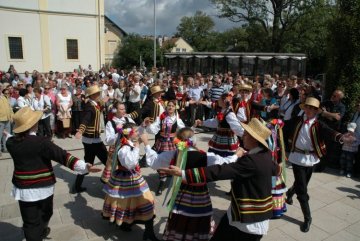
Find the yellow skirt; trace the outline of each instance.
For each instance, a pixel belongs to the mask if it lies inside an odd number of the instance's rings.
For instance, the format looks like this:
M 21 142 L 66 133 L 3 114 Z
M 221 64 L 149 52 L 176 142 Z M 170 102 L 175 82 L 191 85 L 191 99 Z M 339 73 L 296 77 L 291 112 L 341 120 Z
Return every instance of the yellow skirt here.
M 149 190 L 144 192 L 142 196 L 126 198 L 125 199 L 115 198 L 110 196 L 106 194 L 103 207 L 103 212 L 102 210 L 103 217 L 108 218 L 110 222 L 116 222 L 117 225 L 121 225 L 124 222 L 130 224 L 136 221 L 146 221 L 152 219 L 154 215 L 154 198 Z

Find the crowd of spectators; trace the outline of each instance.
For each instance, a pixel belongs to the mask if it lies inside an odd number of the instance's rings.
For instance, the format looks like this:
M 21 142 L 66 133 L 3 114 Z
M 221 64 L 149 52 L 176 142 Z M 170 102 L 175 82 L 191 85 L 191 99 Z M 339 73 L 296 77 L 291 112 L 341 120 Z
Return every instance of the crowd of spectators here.
M 187 126 L 192 126 L 197 119 L 204 120 L 215 116 L 215 110 L 208 103 L 217 101 L 223 93 L 234 95 L 233 86 L 241 84 L 250 84 L 253 88 L 251 95 L 252 100 L 260 104 L 273 106 L 270 111 L 263 111 L 254 114 L 265 120 L 280 118 L 285 121 L 284 134 L 286 140 L 289 132 L 286 128 L 286 122 L 295 116 L 303 114 L 300 105 L 309 96 L 313 96 L 322 101 L 322 107 L 325 111 L 321 115 L 321 119 L 334 129 L 341 131 L 346 108 L 341 101 L 345 94 L 340 90 L 335 90 L 333 94 L 329 100 L 322 100 L 322 91 L 321 84 L 313 80 L 300 78 L 293 76 L 282 77 L 276 74 L 272 76 L 267 74 L 263 76 L 246 77 L 236 73 L 203 74 L 199 73 L 190 76 L 176 75 L 169 70 L 161 67 L 155 76 L 135 67 L 128 71 L 111 67 L 98 70 L 93 70 L 90 64 L 86 69 L 80 66 L 71 72 L 50 71 L 45 73 L 41 73 L 35 70 L 31 73 L 27 71 L 22 74 L 18 73 L 12 64 L 7 71 L 0 71 L 0 89 L 1 93 L 0 122 L 0 137 L 4 129 L 11 133 L 11 114 L 6 112 L 4 107 L 8 102 L 13 113 L 25 106 L 29 106 L 33 109 L 45 112 L 39 124 L 38 135 L 50 137 L 55 135 L 59 138 L 72 138 L 79 126 L 82 111 L 86 100 L 85 91 L 88 86 L 97 85 L 102 89 L 101 98 L 104 104 L 102 128 L 111 110 L 111 106 L 115 101 L 125 104 L 127 113 L 139 110 L 146 101 L 151 101 L 149 88 L 153 85 L 159 85 L 164 91 L 163 100 L 177 100 L 177 112 Z M 341 148 L 333 143 L 326 143 L 333 148 L 328 148 L 332 154 L 328 155 L 330 164 L 339 165 Z M 360 134 L 360 124 L 359 113 L 358 110 L 350 121 L 356 123 L 355 133 Z M 143 121 L 139 118 L 135 121 L 139 124 Z M 6 151 L 6 147 L 2 146 L 2 151 Z M 7 102 L 3 102 L 5 97 Z

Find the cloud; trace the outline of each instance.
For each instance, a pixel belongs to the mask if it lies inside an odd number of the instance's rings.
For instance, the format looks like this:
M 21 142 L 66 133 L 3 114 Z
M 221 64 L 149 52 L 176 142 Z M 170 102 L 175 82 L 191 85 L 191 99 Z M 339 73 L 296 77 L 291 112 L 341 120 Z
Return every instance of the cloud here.
M 217 11 L 214 6 L 207 0 L 157 0 L 157 35 L 165 35 L 172 36 L 176 31 L 176 27 L 180 24 L 180 19 L 184 16 L 193 16 L 197 10 L 203 11 L 212 17 L 215 23 L 215 29 L 218 31 L 222 31 L 239 25 L 226 19 L 220 19 L 216 17 Z M 105 14 L 127 32 L 130 33 L 136 33 L 144 35 L 153 35 L 154 30 L 153 19 L 153 14 L 154 0 L 105 0 Z

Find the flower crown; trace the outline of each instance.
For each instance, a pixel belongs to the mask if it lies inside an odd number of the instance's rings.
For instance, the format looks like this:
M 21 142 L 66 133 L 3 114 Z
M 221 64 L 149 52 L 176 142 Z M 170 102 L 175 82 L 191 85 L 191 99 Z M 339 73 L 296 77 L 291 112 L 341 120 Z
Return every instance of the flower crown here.
M 128 128 L 124 129 L 122 128 L 117 128 L 117 132 L 124 135 L 128 135 L 126 136 L 134 134 L 135 131 L 134 128 Z
M 184 141 L 181 140 L 177 138 L 174 139 L 174 144 L 176 145 L 179 150 L 183 150 L 185 149 L 193 146 L 193 142 L 192 141 L 188 139 Z

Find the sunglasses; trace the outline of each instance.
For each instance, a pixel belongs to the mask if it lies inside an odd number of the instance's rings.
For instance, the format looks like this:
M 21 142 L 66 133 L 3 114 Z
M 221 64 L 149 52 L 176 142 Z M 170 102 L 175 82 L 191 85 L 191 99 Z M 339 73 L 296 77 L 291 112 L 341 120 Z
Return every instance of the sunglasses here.
M 49 90 L 51 88 L 44 88 L 45 90 Z

